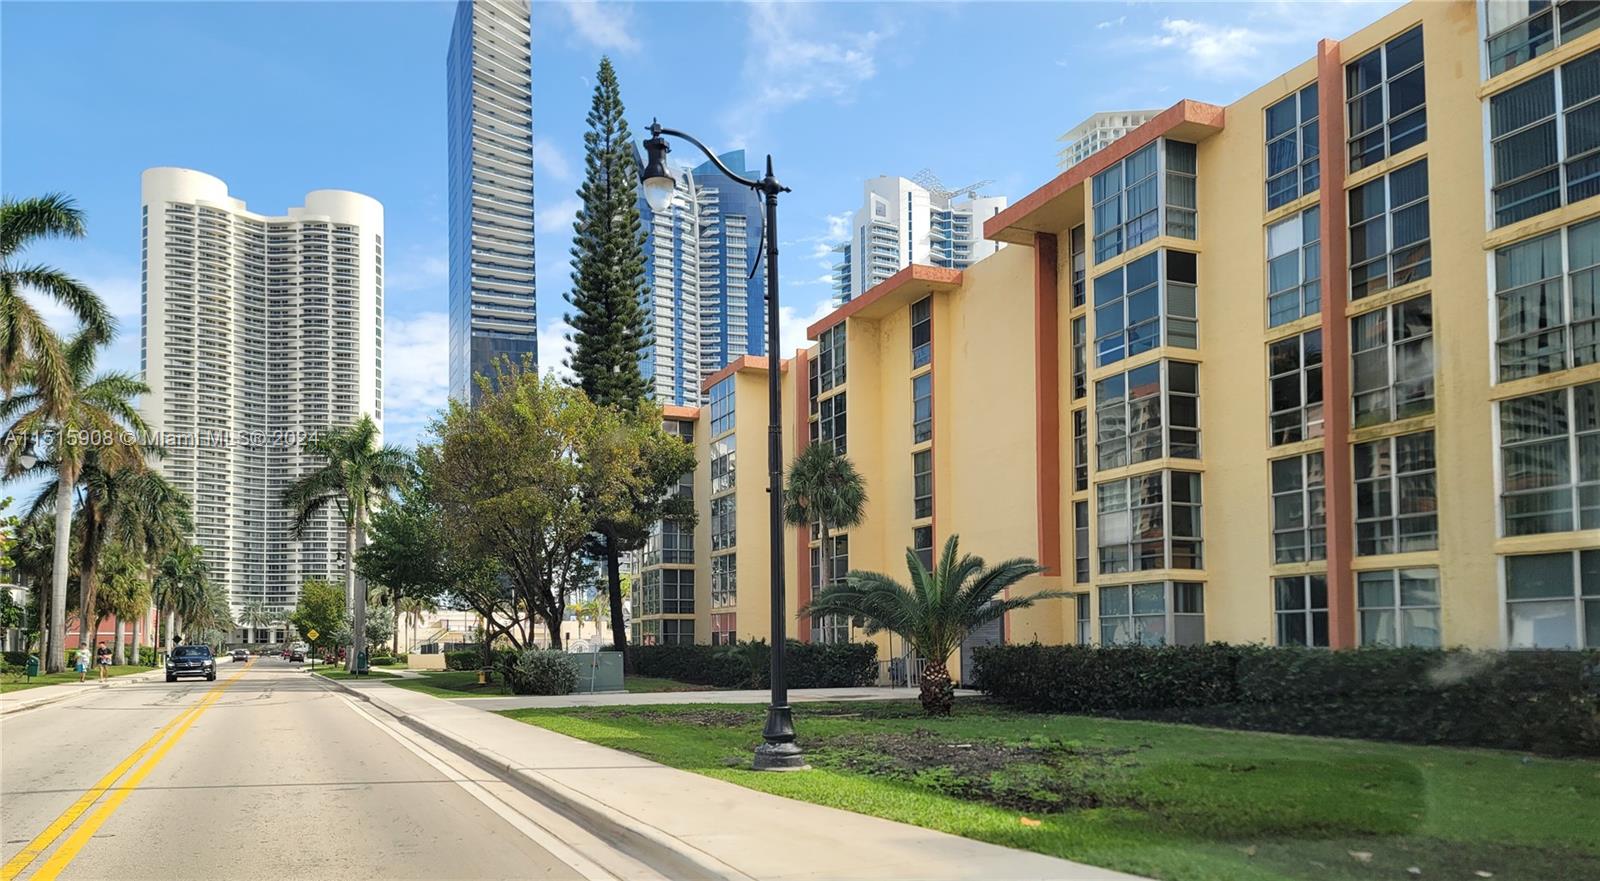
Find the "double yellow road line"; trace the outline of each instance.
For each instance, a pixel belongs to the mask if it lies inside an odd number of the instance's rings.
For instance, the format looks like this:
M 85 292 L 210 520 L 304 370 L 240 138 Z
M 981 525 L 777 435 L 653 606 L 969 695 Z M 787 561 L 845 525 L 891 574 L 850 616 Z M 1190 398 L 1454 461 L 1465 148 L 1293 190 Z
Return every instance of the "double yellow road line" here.
M 40 881 L 54 879 L 68 866 L 95 833 L 170 751 L 200 716 L 222 696 L 223 692 L 246 673 L 255 660 L 251 660 L 242 670 L 210 689 L 197 704 L 178 714 L 98 781 L 22 849 L 0 868 L 0 881 L 13 881 L 106 794 L 132 768 L 148 754 L 149 758 L 141 765 L 85 820 L 31 877 Z

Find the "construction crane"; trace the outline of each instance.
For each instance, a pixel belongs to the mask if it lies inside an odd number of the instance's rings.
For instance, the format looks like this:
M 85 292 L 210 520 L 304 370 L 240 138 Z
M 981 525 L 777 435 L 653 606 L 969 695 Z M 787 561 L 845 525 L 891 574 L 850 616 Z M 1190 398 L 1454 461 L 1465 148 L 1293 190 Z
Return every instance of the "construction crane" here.
M 930 168 L 923 168 L 909 179 L 930 192 L 933 195 L 950 201 L 963 196 L 977 197 L 980 189 L 995 182 L 991 179 L 987 179 L 955 189 L 946 188 L 936 173 Z

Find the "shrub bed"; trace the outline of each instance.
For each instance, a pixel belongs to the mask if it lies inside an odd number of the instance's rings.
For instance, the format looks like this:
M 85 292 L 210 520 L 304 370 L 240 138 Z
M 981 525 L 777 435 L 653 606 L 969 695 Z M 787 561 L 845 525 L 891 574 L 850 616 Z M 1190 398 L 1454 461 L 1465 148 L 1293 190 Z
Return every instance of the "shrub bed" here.
M 765 642 L 759 640 L 730 646 L 690 645 L 637 646 L 632 649 L 635 674 L 723 688 L 764 688 L 770 685 L 770 655 Z M 790 640 L 786 649 L 786 677 L 790 688 L 857 687 L 871 684 L 877 676 L 876 647 L 869 644 L 850 643 L 823 645 Z
M 576 659 L 571 655 L 559 650 L 530 649 L 517 656 L 515 662 L 507 665 L 505 671 L 507 681 L 513 693 L 520 695 L 567 695 L 576 687 L 578 675 Z
M 1003 703 L 1030 711 L 1092 714 L 1299 734 L 1525 750 L 1558 755 L 1600 755 L 1600 652 L 1496 652 L 1455 649 L 1372 649 L 1337 651 L 1221 644 L 1184 647 L 993 646 L 976 649 L 977 687 Z

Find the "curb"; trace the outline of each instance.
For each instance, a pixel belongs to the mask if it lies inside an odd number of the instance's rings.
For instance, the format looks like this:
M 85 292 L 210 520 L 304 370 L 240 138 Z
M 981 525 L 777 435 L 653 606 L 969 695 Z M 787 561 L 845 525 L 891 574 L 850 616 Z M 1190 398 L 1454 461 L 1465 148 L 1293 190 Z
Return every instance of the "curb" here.
M 391 707 L 384 702 L 339 681 L 316 675 L 323 682 L 380 710 L 413 730 L 515 787 L 524 794 L 571 820 L 585 826 L 599 838 L 669 878 L 711 881 L 753 881 L 752 877 L 656 827 L 645 825 L 628 815 L 536 772 L 522 768 L 504 756 L 465 741 L 426 722 Z
M 98 689 L 84 687 L 75 691 L 49 698 L 27 701 L 20 699 L 16 701 L 9 707 L 0 706 L 0 715 L 9 716 L 26 711 L 56 704 L 97 693 Z M 158 668 L 147 673 L 129 674 L 108 679 L 105 687 L 119 687 L 125 684 L 154 680 L 154 674 L 161 672 Z

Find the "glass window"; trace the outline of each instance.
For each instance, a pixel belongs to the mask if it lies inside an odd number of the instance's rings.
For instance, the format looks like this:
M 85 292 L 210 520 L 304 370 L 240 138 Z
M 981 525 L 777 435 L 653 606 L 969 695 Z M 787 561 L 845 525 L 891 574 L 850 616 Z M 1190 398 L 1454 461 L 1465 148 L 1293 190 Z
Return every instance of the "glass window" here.
M 694 569 L 646 569 L 641 576 L 641 598 L 642 614 L 692 614 L 694 610 Z
M 1086 248 L 1085 227 L 1081 225 L 1072 228 L 1069 234 L 1069 244 L 1072 273 L 1072 304 L 1074 308 L 1085 305 L 1086 299 Z
M 1162 219 L 1165 215 L 1165 234 L 1192 239 L 1196 237 L 1196 205 L 1195 194 L 1196 152 L 1193 144 L 1159 140 L 1149 144 L 1094 177 L 1092 186 L 1095 262 L 1102 262 L 1155 238 L 1162 233 Z
M 731 645 L 737 642 L 736 627 L 736 613 L 729 612 L 725 613 L 713 613 L 710 617 L 712 631 L 710 635 L 711 645 Z
M 1073 400 L 1082 399 L 1086 393 L 1086 318 L 1080 317 L 1072 320 L 1072 361 Z
M 711 521 L 711 547 L 715 550 L 733 547 L 736 543 L 736 514 L 735 495 L 731 493 L 727 495 L 711 499 L 710 505 Z
M 931 449 L 913 453 L 913 483 L 914 487 L 913 510 L 914 519 L 932 517 L 933 492 L 932 453 Z
M 1499 405 L 1502 509 L 1504 513 L 1504 534 L 1510 536 L 1600 528 L 1600 382 L 1567 389 L 1561 389 L 1503 401 Z
M 1088 583 L 1090 579 L 1090 550 L 1089 507 L 1087 501 L 1078 501 L 1073 503 L 1075 570 L 1074 579 L 1075 583 Z
M 1267 167 L 1266 200 L 1267 209 L 1272 210 L 1319 189 L 1319 125 L 1318 86 L 1314 83 L 1268 107 L 1266 111 L 1266 163 Z
M 846 323 L 841 323 L 822 333 L 819 342 L 819 350 L 817 355 L 818 371 L 818 393 L 825 392 L 846 382 Z
M 1422 296 L 1351 318 L 1352 382 L 1353 423 L 1359 428 L 1430 413 L 1434 410 L 1434 372 L 1431 297 Z
M 1429 431 L 1355 444 L 1354 450 L 1356 529 L 1356 555 L 1376 555 L 1431 550 L 1438 548 L 1436 470 L 1433 432 Z
M 1326 524 L 1324 463 L 1321 451 L 1303 455 L 1274 460 L 1270 463 L 1271 480 L 1274 562 L 1281 564 L 1326 559 Z
M 1154 582 L 1099 588 L 1101 645 L 1138 644 L 1156 646 L 1169 644 L 1191 645 L 1204 643 L 1203 585 L 1195 582 Z
M 1073 460 L 1074 472 L 1074 492 L 1085 492 L 1088 487 L 1088 476 L 1087 411 L 1082 409 L 1072 411 L 1074 446 Z
M 912 549 L 925 568 L 931 569 L 933 565 L 933 532 L 931 526 L 913 527 L 913 538 Z
M 1600 648 L 1600 550 L 1581 551 L 1504 557 L 1509 639 L 1509 647 L 1557 649 Z
M 711 484 L 711 493 L 716 494 L 735 487 L 736 471 L 736 434 L 711 442 L 711 460 L 710 464 Z
M 734 426 L 734 388 L 735 376 L 730 376 L 712 386 L 710 393 L 710 430 L 713 437 L 717 436 L 732 430 Z
M 1592 52 L 1490 98 L 1495 226 L 1509 224 L 1600 193 L 1600 101 L 1600 52 Z
M 1092 620 L 1090 598 L 1090 594 L 1085 592 L 1074 594 L 1074 600 L 1076 616 L 1076 645 L 1092 645 Z
M 1596 274 L 1600 267 L 1600 220 L 1592 220 L 1499 249 L 1495 258 L 1498 379 L 1504 381 L 1600 362 L 1600 281 Z
M 1272 343 L 1268 346 L 1270 401 L 1269 430 L 1271 445 L 1278 445 L 1322 436 L 1324 428 L 1322 372 L 1322 334 L 1320 330 L 1313 330 L 1302 334 Z
M 737 563 L 736 554 L 729 553 L 711 557 L 711 593 L 710 600 L 712 608 L 724 608 L 736 605 L 737 599 Z
M 1350 170 L 1356 171 L 1426 140 L 1426 111 L 1424 98 L 1423 33 L 1420 25 L 1346 65 L 1346 86 L 1348 119 Z
M 842 454 L 846 451 L 846 392 L 841 391 L 820 401 L 818 419 L 816 423 L 816 440 L 830 444 L 837 453 Z
M 694 644 L 694 621 L 682 619 L 665 619 L 660 621 L 662 644 L 672 645 L 676 644 L 689 645 Z
M 1314 206 L 1267 227 L 1268 326 L 1276 326 L 1320 311 L 1320 207 Z
M 662 520 L 653 525 L 645 547 L 643 565 L 648 566 L 663 563 L 694 563 L 694 538 L 692 526 L 671 520 Z
M 911 342 L 912 368 L 915 369 L 929 363 L 931 359 L 931 296 L 911 304 Z
M 1441 647 L 1442 643 L 1440 617 L 1440 597 L 1437 568 L 1411 568 L 1394 570 L 1365 571 L 1357 573 L 1357 600 L 1361 646 Z
M 1099 573 L 1108 574 L 1169 568 L 1202 569 L 1201 510 L 1201 476 L 1197 472 L 1159 471 L 1097 484 Z
M 1489 71 L 1491 77 L 1548 52 L 1555 45 L 1566 43 L 1595 28 L 1600 22 L 1600 4 L 1589 0 L 1558 0 L 1554 4 L 1549 0 L 1486 0 Z
M 1094 279 L 1097 365 L 1104 366 L 1162 345 L 1164 337 L 1167 345 L 1197 349 L 1196 254 L 1165 249 L 1147 255 Z
M 1317 574 L 1279 577 L 1273 580 L 1276 623 L 1276 644 L 1280 646 L 1292 646 L 1328 647 L 1329 643 L 1328 609 L 1326 575 Z
M 1182 458 L 1199 458 L 1198 401 L 1198 366 L 1188 362 L 1162 361 L 1145 365 L 1096 383 L 1096 446 L 1099 469 L 1109 469 L 1168 456 Z
M 1431 276 L 1428 162 L 1423 159 L 1349 190 L 1350 299 L 1358 299 Z
M 836 614 L 814 617 L 812 621 L 812 642 L 819 644 L 843 644 L 849 642 L 849 620 L 847 616 Z
M 924 373 L 912 379 L 913 415 L 913 444 L 932 440 L 932 373 Z

